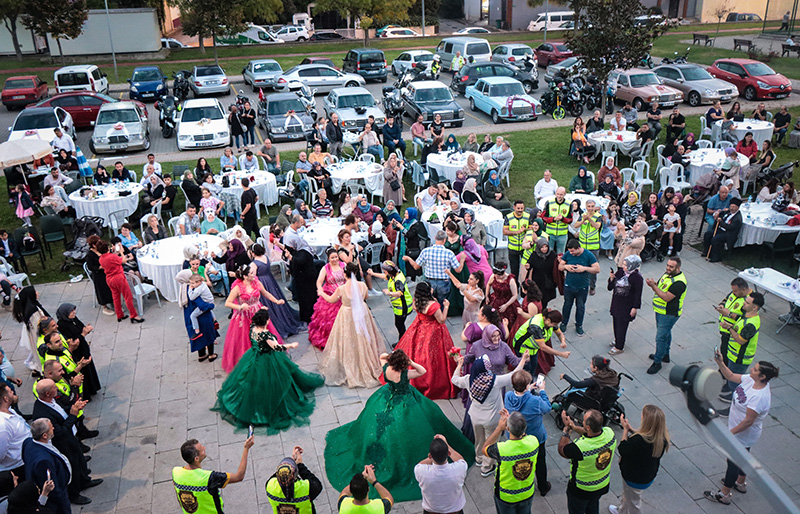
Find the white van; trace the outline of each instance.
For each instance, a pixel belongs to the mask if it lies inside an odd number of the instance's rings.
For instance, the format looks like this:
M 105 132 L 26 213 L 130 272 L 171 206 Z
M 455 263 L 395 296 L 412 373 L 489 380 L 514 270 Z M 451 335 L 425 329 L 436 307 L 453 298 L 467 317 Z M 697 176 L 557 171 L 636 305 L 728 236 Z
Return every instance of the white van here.
M 54 73 L 54 82 L 57 93 L 72 91 L 92 91 L 107 94 L 109 89 L 109 83 L 106 74 L 101 72 L 96 65 L 74 65 L 61 68 Z
M 553 11 L 555 12 L 541 13 L 533 20 L 529 23 L 528 28 L 529 31 L 543 31 L 546 25 L 548 31 L 553 30 L 564 30 L 560 27 L 564 22 L 573 21 L 574 17 L 574 11 Z
M 215 37 L 216 44 L 224 46 L 231 45 L 275 44 L 282 43 L 285 41 L 276 37 L 265 27 L 257 25 L 249 24 L 245 31 L 235 34 L 220 34 Z
M 490 62 L 492 57 L 491 49 L 487 40 L 479 38 L 467 37 L 450 37 L 442 40 L 437 47 L 435 53 L 440 56 L 443 70 L 452 70 L 452 60 L 456 57 L 456 52 L 460 52 L 468 64 L 471 56 L 473 58 L 472 62 Z

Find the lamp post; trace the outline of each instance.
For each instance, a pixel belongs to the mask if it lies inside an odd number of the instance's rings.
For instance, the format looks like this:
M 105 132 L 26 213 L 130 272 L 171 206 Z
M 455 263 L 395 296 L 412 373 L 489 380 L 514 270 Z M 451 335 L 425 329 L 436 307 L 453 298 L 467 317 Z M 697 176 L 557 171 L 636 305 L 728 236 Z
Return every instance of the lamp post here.
M 116 59 L 113 41 L 110 18 L 110 14 L 108 4 L 108 0 L 104 0 L 105 7 L 107 18 L 107 24 L 109 37 L 110 47 L 111 50 L 114 69 L 115 79 L 116 82 L 119 82 L 118 72 Z
M 421 26 L 422 31 L 422 35 L 424 38 L 425 34 L 425 0 L 421 0 L 422 8 L 422 14 L 421 18 L 422 22 L 422 28 Z

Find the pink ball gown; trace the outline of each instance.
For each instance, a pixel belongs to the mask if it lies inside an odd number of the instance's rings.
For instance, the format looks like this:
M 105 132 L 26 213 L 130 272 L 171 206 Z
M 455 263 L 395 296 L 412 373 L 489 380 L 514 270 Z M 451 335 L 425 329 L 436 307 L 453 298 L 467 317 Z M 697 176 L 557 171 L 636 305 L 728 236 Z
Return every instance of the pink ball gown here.
M 334 303 L 330 303 L 320 296 L 314 306 L 314 310 L 311 321 L 308 327 L 309 340 L 312 345 L 321 350 L 324 350 L 336 318 L 342 304 L 341 300 Z M 330 264 L 325 265 L 326 277 L 323 287 L 323 291 L 328 295 L 332 295 L 339 285 L 343 285 L 346 281 L 346 277 L 344 273 L 344 264 L 340 262 L 337 270 L 332 268 Z

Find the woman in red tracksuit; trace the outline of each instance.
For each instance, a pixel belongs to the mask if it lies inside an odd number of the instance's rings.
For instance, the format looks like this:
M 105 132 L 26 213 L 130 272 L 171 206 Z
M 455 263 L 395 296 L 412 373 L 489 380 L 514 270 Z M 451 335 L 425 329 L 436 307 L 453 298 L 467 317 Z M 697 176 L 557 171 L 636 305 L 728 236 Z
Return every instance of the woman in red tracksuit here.
M 106 275 L 106 281 L 112 293 L 113 301 L 116 314 L 119 322 L 128 318 L 124 315 L 120 296 L 124 297 L 127 308 L 130 314 L 132 323 L 140 323 L 145 322 L 143 318 L 139 317 L 134 304 L 130 288 L 125 277 L 125 273 L 122 264 L 133 256 L 121 256 L 116 253 L 109 252 L 109 244 L 105 241 L 100 241 L 97 245 L 97 249 L 101 255 L 99 258 L 99 262 Z

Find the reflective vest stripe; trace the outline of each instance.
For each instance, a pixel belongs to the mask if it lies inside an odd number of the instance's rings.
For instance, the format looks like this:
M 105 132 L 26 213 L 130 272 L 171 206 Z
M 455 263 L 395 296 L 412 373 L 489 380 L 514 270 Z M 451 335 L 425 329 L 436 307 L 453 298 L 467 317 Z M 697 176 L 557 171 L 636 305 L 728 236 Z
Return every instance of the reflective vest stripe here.
M 499 499 L 505 502 L 516 503 L 530 498 L 534 491 L 535 473 L 539 447 L 539 441 L 535 436 L 526 435 L 520 439 L 512 439 L 497 443 L 497 450 L 500 458 L 496 473 L 496 486 Z
M 563 217 L 568 217 L 570 208 L 566 201 L 560 204 L 556 203 L 553 199 L 553 201 L 548 201 L 546 207 L 547 216 L 552 218 L 560 214 Z M 552 223 L 546 223 L 546 232 L 551 235 L 558 236 L 566 235 L 568 232 L 568 225 L 561 221 L 554 220 Z
M 267 492 L 268 498 L 272 500 L 277 502 L 292 503 L 299 503 L 305 501 L 310 501 L 310 496 L 306 495 L 307 496 L 297 497 L 290 500 L 286 498 L 275 496 Z
M 534 456 L 538 455 L 538 447 L 533 451 L 522 454 L 516 455 L 509 455 L 505 456 L 501 455 L 500 461 L 514 461 L 522 459 L 530 458 Z
M 593 250 L 599 249 L 600 241 L 600 230 L 593 227 L 590 223 L 599 221 L 600 215 L 595 212 L 590 219 L 583 222 L 580 226 L 578 236 L 579 234 L 579 242 L 584 249 Z
M 731 291 L 724 301 L 724 308 L 728 309 L 733 314 L 735 314 L 737 319 L 742 316 L 742 309 L 746 298 L 740 298 L 736 296 Z M 725 320 L 731 324 L 735 324 L 736 320 L 732 317 L 727 317 L 720 314 L 719 318 L 720 326 Z M 729 330 L 721 327 L 719 327 L 720 333 L 729 333 Z
M 178 483 L 173 480 L 174 487 L 179 490 L 195 492 L 204 492 L 208 490 L 208 486 L 193 486 L 181 484 Z
M 508 226 L 510 230 L 518 230 L 522 228 L 527 228 L 530 224 L 530 212 L 524 212 L 522 217 L 517 218 L 513 212 L 506 215 L 506 219 L 508 222 Z M 521 251 L 522 249 L 522 243 L 526 234 L 522 232 L 517 234 L 508 235 L 508 250 Z
M 657 284 L 659 289 L 667 292 L 674 282 L 681 282 L 688 286 L 685 275 L 681 272 L 677 276 L 672 277 L 667 274 L 662 275 Z M 666 315 L 666 310 L 667 302 L 656 294 L 654 294 L 653 301 L 653 308 L 656 314 Z M 688 289 L 687 286 L 679 298 L 678 311 L 677 316 L 681 316 L 685 296 Z
M 534 483 L 532 483 L 528 486 L 520 489 L 507 489 L 500 487 L 498 487 L 499 491 L 506 494 L 513 495 L 520 494 L 530 490 L 534 488 Z
M 604 427 L 601 434 L 596 437 L 590 437 L 583 436 L 574 443 L 582 453 L 582 459 L 574 463 L 572 478 L 577 486 L 586 491 L 597 491 L 607 486 L 610 480 L 611 465 L 613 460 L 616 444 L 616 439 L 613 431 L 608 427 Z
M 613 438 L 604 445 L 600 447 L 585 451 L 582 450 L 582 456 L 585 458 L 594 455 L 598 454 L 604 450 L 614 445 L 616 441 L 615 437 L 611 437 Z

